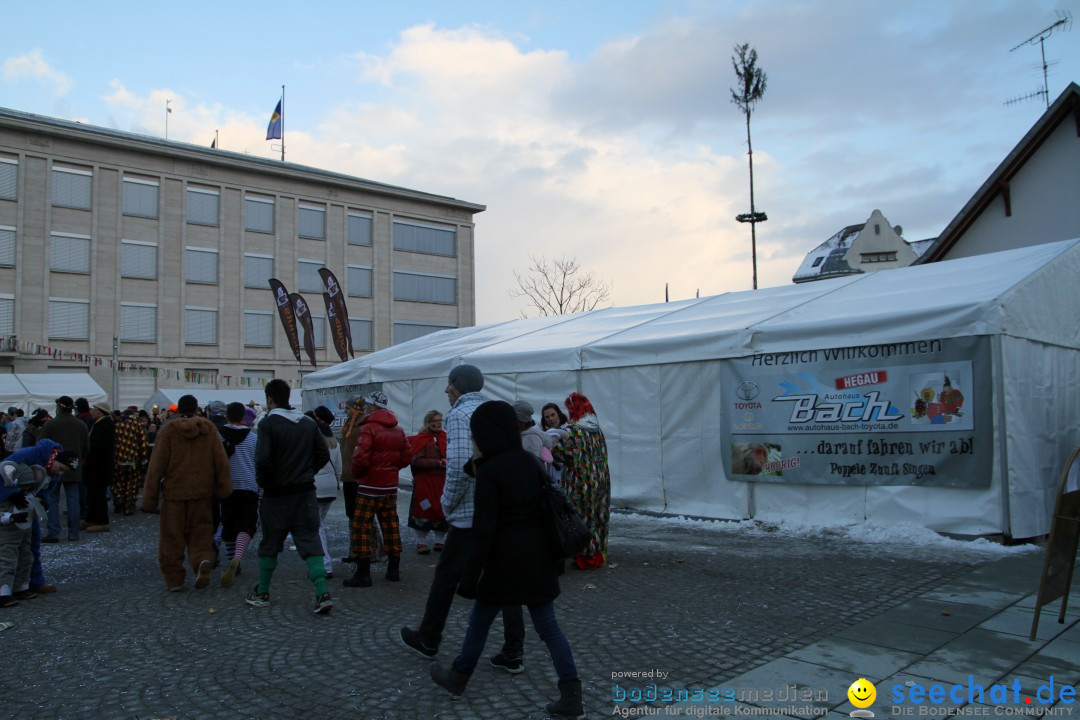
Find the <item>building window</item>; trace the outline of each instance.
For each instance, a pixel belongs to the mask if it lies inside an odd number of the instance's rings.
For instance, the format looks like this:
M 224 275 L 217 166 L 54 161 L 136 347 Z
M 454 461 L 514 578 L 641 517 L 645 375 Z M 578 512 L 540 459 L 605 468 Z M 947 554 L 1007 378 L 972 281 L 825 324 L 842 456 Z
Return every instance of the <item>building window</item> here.
M 53 196 L 53 204 L 58 206 L 89 210 L 91 206 L 92 171 L 54 166 L 52 174 Z
M 881 232 L 881 227 L 879 223 L 875 223 L 874 225 L 874 229 L 875 235 L 880 236 Z
M 260 311 L 244 311 L 244 346 L 272 347 L 274 343 L 273 334 L 273 313 Z
M 451 277 L 394 271 L 393 276 L 395 300 L 444 304 L 456 304 L 456 278 Z
M 394 249 L 405 251 L 440 255 L 454 257 L 456 253 L 456 231 L 449 228 L 399 221 L 394 221 L 393 226 Z
M 11 200 L 17 200 L 17 195 L 18 161 L 6 158 L 0 158 L 0 199 Z
M 349 323 L 353 349 L 358 351 L 363 350 L 369 350 L 373 349 L 373 321 L 369 319 L 358 319 L 350 318 Z
M 242 369 L 242 377 L 252 382 L 263 381 L 268 381 L 275 378 L 274 370 L 270 369 Z
M 156 342 L 156 305 L 137 303 L 129 303 L 121 302 L 120 329 L 120 340 L 131 342 Z
M 158 199 L 159 185 L 157 181 L 146 180 L 129 177 L 125 177 L 123 181 L 123 214 L 133 216 L 149 218 L 158 218 Z
M 246 287 L 265 289 L 269 287 L 269 280 L 273 275 L 274 260 L 272 256 L 252 254 L 244 254 L 244 283 Z
M 322 293 L 325 289 L 321 276 L 318 274 L 318 270 L 324 266 L 319 261 L 303 260 L 298 260 L 298 292 L 315 292 Z
M 91 268 L 90 260 L 91 250 L 91 240 L 90 236 L 53 232 L 50 239 L 50 270 L 58 272 L 89 273 Z
M 50 298 L 48 309 L 48 338 L 53 339 L 77 339 L 84 340 L 89 338 L 89 300 Z
M 185 308 L 185 343 L 192 344 L 213 345 L 218 343 L 217 336 L 218 312 L 216 308 L 189 307 Z
M 820 266 L 824 259 L 824 256 L 820 256 L 815 259 L 812 265 L 812 267 L 816 267 Z
M 187 223 L 211 226 L 219 226 L 219 191 L 211 189 L 187 187 Z
M 274 233 L 274 200 L 270 198 L 265 198 L 248 195 L 245 199 L 245 229 L 249 231 L 268 233 Z
M 372 246 L 372 217 L 368 215 L 355 214 L 350 212 L 347 216 L 347 244 L 355 245 Z
M 372 276 L 372 268 L 357 266 L 348 266 L 347 271 L 348 295 L 354 297 L 373 297 Z
M 188 282 L 204 284 L 218 284 L 218 251 L 211 249 L 187 247 L 186 252 L 187 271 L 186 278 Z
M 298 233 L 300 237 L 319 239 L 325 239 L 326 235 L 325 226 L 325 208 L 321 207 L 299 204 L 299 212 Z
M 886 251 L 888 252 L 865 253 L 860 253 L 860 263 L 866 263 L 889 262 L 895 262 L 897 259 L 897 255 L 896 251 Z
M 130 278 L 151 279 L 156 279 L 157 253 L 157 244 L 147 242 L 127 240 L 121 240 L 121 276 Z
M 311 318 L 313 329 L 313 339 L 315 349 L 325 349 L 327 322 L 326 317 L 313 314 L 311 314 Z
M 416 323 L 398 322 L 393 324 L 393 343 L 397 344 L 405 342 L 439 331 L 455 327 L 455 326 L 447 324 L 428 324 Z
M 16 231 L 15 227 L 9 226 L 0 226 L 0 266 L 14 266 L 16 259 Z
M 14 335 L 14 296 L 10 294 L 0 294 L 0 335 L 5 336 Z

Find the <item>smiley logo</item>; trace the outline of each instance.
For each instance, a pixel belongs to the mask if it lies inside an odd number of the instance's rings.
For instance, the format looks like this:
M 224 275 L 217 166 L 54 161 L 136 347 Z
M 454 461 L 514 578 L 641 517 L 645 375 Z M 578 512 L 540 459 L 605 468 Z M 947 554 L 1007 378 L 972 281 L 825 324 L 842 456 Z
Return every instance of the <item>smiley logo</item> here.
M 873 704 L 876 698 L 876 687 L 870 682 L 864 678 L 860 678 L 849 687 L 847 694 L 851 703 L 858 708 L 863 709 Z

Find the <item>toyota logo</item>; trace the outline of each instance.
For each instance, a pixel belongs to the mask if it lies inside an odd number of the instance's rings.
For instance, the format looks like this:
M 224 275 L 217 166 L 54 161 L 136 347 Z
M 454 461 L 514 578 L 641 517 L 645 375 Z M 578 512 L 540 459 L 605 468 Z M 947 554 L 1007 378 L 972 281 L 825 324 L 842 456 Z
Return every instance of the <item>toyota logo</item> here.
M 760 394 L 760 388 L 754 381 L 744 381 L 738 385 L 736 392 L 739 398 L 745 401 L 749 401 L 754 399 Z

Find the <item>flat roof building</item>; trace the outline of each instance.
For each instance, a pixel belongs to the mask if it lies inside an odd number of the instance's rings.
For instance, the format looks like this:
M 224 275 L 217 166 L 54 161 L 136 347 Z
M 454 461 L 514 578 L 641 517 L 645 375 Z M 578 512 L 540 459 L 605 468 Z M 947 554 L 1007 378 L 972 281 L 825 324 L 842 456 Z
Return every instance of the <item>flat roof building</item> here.
M 327 267 L 336 275 L 345 292 L 354 348 L 358 355 L 442 329 L 475 323 L 474 215 L 487 209 L 482 205 L 313 168 L 0 108 L 0 339 L 0 372 L 45 372 L 85 368 L 107 391 L 113 388 L 114 336 L 120 365 L 115 405 L 142 404 L 159 387 L 254 387 L 261 401 L 261 380 L 275 377 L 293 381 L 313 369 L 302 352 L 303 366 L 297 363 L 278 318 L 268 278 L 275 277 L 306 298 L 312 312 L 318 366 L 339 362 L 329 331 L 318 268 Z

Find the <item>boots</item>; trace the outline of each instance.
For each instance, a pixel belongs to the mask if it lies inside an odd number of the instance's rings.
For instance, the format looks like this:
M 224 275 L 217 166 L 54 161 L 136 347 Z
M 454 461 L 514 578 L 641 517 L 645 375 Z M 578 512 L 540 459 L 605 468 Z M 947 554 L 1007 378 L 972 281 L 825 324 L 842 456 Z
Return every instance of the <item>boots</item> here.
M 400 556 L 388 556 L 388 564 L 385 579 L 388 581 L 396 582 L 400 581 L 399 567 L 400 561 Z
M 370 561 L 357 561 L 356 568 L 354 573 L 351 578 L 344 580 L 343 585 L 347 587 L 372 587 L 372 580 L 370 574 Z
M 546 704 L 546 711 L 551 714 L 576 718 L 583 717 L 585 713 L 582 702 L 582 692 L 580 680 L 559 684 L 560 696 L 559 700 Z
M 456 697 L 461 696 L 463 693 L 469 680 L 469 675 L 455 671 L 451 668 L 445 669 L 437 663 L 432 663 L 430 670 L 430 675 L 433 681 Z

